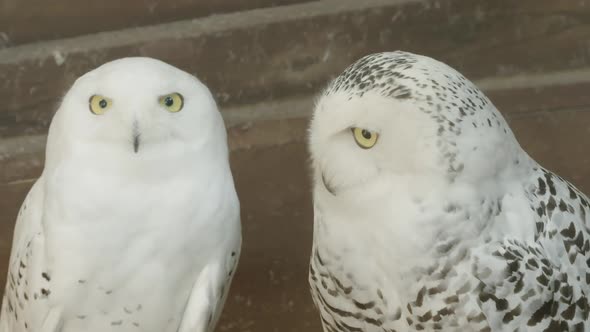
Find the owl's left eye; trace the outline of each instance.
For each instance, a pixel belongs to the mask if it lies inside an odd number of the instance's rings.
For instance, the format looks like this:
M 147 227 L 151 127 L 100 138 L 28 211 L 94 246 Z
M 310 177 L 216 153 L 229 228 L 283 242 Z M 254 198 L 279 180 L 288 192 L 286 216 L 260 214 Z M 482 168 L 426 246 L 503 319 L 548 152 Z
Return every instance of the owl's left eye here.
M 94 95 L 90 97 L 89 102 L 89 107 L 91 112 L 96 115 L 100 115 L 110 108 L 112 104 L 112 100 L 106 97 L 99 95 Z
M 175 113 L 180 111 L 183 107 L 184 101 L 182 95 L 178 93 L 172 93 L 159 97 L 159 104 L 164 107 L 164 108 L 170 112 Z
M 371 148 L 377 143 L 378 135 L 376 132 L 372 132 L 366 129 L 358 128 L 352 128 L 352 132 L 355 140 L 356 142 L 359 146 L 360 147 L 364 149 L 369 149 Z

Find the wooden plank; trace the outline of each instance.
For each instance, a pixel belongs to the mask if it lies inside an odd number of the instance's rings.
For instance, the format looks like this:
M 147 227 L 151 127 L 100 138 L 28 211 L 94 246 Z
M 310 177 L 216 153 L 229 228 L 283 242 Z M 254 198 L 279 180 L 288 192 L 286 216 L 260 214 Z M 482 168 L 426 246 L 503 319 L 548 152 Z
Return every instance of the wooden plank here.
M 0 184 L 27 179 L 35 178 L 39 176 L 43 168 L 45 155 L 46 136 L 37 135 L 39 136 L 23 136 L 16 138 L 5 139 L 0 142 Z
M 485 79 L 477 82 L 498 108 L 508 119 L 515 118 L 519 119 L 526 115 L 535 116 L 542 112 L 583 111 L 590 109 L 590 95 L 586 93 L 590 88 L 590 82 L 585 81 L 590 70 L 582 70 L 574 72 L 562 72 L 501 78 Z M 282 144 L 303 140 L 306 136 L 304 129 L 306 125 L 306 118 L 310 116 L 313 108 L 314 96 L 310 96 L 227 108 L 222 111 L 228 130 L 230 149 L 235 150 L 253 148 L 262 146 Z M 43 163 L 46 138 L 44 134 L 29 136 L 18 136 L 6 138 L 0 141 L 0 183 L 15 181 L 36 177 L 40 173 Z M 584 132 L 583 122 L 578 124 Z M 585 137 L 581 133 L 580 140 Z M 574 128 L 574 133 L 579 129 Z
M 544 166 L 562 173 L 568 178 L 579 184 L 590 193 L 590 156 L 587 152 L 587 142 L 590 135 L 590 105 L 580 109 L 528 112 L 513 112 L 509 110 L 503 112 L 520 143 L 527 152 Z M 228 139 L 231 152 L 253 149 L 305 141 L 308 118 L 294 118 L 263 121 L 238 125 L 228 129 Z M 0 184 L 14 182 L 38 177 L 42 170 L 44 159 L 45 136 L 35 136 L 15 139 L 7 144 L 6 142 L 0 145 Z M 9 152 L 19 146 L 21 151 Z
M 507 119 L 520 144 L 530 156 L 536 160 L 543 166 L 557 173 L 573 183 L 586 194 L 590 196 L 590 156 L 587 143 L 590 136 L 590 106 L 582 110 L 563 110 L 551 112 L 543 112 L 514 114 Z
M 0 48 L 53 39 L 67 38 L 87 34 L 142 26 L 195 18 L 216 14 L 299 3 L 315 0 L 203 0 L 196 1 L 188 0 L 155 1 L 135 0 L 128 0 L 122 1 L 114 0 L 92 1 L 65 0 L 51 1 L 33 1 L 11 0 L 1 0 L 0 5 Z
M 410 0 L 397 1 L 385 0 L 327 0 L 311 3 L 223 15 L 198 20 L 117 32 L 8 49 L 0 53 L 0 137 L 45 133 L 51 115 L 57 106 L 60 97 L 77 76 L 105 62 L 119 57 L 141 55 L 159 58 L 197 75 L 211 88 L 222 106 L 252 103 L 314 93 L 320 90 L 328 80 L 362 55 L 378 51 L 402 49 L 430 55 L 451 64 L 472 79 L 495 76 L 578 68 L 589 63 L 590 53 L 590 8 L 584 1 L 564 0 L 556 4 L 554 0 L 522 1 L 453 0 L 433 3 Z
M 586 109 L 590 108 L 590 94 L 586 92 L 590 91 L 590 81 L 577 84 L 549 86 L 528 87 L 517 89 L 507 89 L 486 91 L 486 95 L 490 98 L 496 107 L 505 114 L 546 111 L 550 111 L 564 109 Z

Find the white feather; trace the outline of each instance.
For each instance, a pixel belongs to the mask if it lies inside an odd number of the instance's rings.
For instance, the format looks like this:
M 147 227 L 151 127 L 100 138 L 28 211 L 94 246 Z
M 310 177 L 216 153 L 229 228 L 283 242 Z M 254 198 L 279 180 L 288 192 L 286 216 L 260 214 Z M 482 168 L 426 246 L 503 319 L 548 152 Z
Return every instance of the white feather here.
M 241 244 L 239 205 L 229 165 L 225 127 L 209 90 L 194 77 L 160 61 L 147 58 L 125 58 L 104 65 L 78 79 L 65 97 L 51 124 L 43 173 L 30 192 L 16 226 L 8 279 L 17 278 L 20 284 L 15 290 L 8 282 L 1 318 L 2 332 L 45 331 L 45 316 L 63 332 L 119 330 L 124 331 L 177 331 L 184 317 L 217 317 L 223 306 L 223 300 L 205 301 L 206 305 L 186 307 L 187 303 L 202 301 L 192 297 L 204 295 L 195 288 L 206 287 L 221 299 L 228 292 L 231 274 L 237 263 Z M 184 99 L 184 106 L 178 114 L 169 112 L 158 102 L 159 96 L 180 92 Z M 112 99 L 112 106 L 102 116 L 89 112 L 89 98 L 93 95 L 101 95 Z M 215 320 L 195 323 L 198 332 L 213 331 Z M 207 282 L 198 283 L 208 266 L 218 266 L 218 273 L 207 278 Z M 19 277 L 19 260 L 29 253 L 23 277 Z M 133 138 L 139 132 L 139 149 L 134 153 Z M 30 251 L 26 248 L 33 238 Z
M 356 62 L 330 84 L 317 103 L 310 127 L 309 149 L 312 161 L 314 197 L 314 236 L 310 270 L 310 285 L 326 332 L 364 331 L 369 332 L 422 330 L 467 331 L 505 331 L 588 330 L 590 283 L 590 235 L 588 231 L 588 198 L 569 183 L 541 167 L 523 151 L 502 116 L 480 90 L 454 69 L 433 59 L 404 52 L 370 54 Z M 376 144 L 368 149 L 359 148 L 350 128 L 365 129 L 379 135 Z

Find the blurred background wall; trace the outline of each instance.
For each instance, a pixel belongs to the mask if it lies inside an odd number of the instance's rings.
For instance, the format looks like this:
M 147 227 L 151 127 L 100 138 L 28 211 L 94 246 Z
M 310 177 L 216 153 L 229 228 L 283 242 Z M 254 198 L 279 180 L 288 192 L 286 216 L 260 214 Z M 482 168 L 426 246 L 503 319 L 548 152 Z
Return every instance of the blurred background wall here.
M 312 306 L 307 285 L 307 264 L 311 241 L 312 219 L 304 133 L 315 96 L 327 82 L 355 60 L 368 53 L 401 49 L 428 55 L 448 63 L 476 82 L 507 118 L 520 142 L 533 157 L 590 193 L 590 156 L 587 145 L 590 128 L 590 1 L 574 0 L 452 0 L 442 1 L 390 0 L 126 0 L 82 1 L 0 0 L 0 284 L 4 281 L 14 220 L 22 199 L 42 169 L 45 137 L 49 123 L 62 95 L 78 76 L 108 61 L 125 56 L 150 56 L 166 61 L 199 77 L 214 93 L 228 126 L 232 166 L 242 204 L 244 247 L 238 272 L 218 331 L 320 331 L 318 318 Z

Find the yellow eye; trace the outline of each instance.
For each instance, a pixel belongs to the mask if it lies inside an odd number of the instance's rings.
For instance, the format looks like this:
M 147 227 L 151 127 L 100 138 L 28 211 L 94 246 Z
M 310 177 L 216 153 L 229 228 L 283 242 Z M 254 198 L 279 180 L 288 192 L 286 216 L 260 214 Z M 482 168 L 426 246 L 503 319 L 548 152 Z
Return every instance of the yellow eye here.
M 369 149 L 373 147 L 376 143 L 378 138 L 378 134 L 365 129 L 359 128 L 352 128 L 353 135 L 356 142 L 361 148 L 365 149 Z
M 96 115 L 100 115 L 102 114 L 112 106 L 112 100 L 103 96 L 98 95 L 94 95 L 90 97 L 89 102 L 89 107 L 91 112 Z
M 160 97 L 159 99 L 159 103 L 170 112 L 174 112 L 172 113 L 179 112 L 183 107 L 183 103 L 184 103 L 182 95 L 178 93 L 174 93 L 166 95 Z

